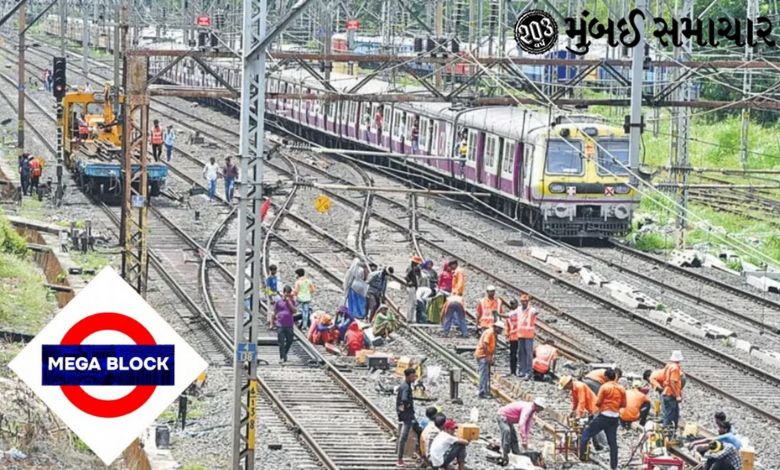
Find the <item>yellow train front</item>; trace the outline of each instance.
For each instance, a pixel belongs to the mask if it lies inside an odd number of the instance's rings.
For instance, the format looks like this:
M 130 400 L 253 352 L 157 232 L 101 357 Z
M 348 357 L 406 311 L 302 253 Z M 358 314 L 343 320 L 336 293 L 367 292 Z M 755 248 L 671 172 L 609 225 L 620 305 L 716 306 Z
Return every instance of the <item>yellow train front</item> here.
M 529 204 L 535 208 L 529 215 L 532 223 L 548 235 L 558 238 L 599 238 L 625 235 L 630 231 L 632 215 L 639 203 L 639 193 L 629 185 L 629 141 L 622 128 L 605 124 L 598 119 L 572 116 L 557 119 L 550 125 L 542 126 L 529 132 L 529 140 L 535 143 L 528 190 L 525 195 Z
M 79 91 L 68 92 L 63 99 L 63 123 L 62 127 L 65 159 L 66 166 L 74 173 L 76 181 L 85 193 L 107 200 L 115 199 L 121 196 L 123 190 L 122 177 L 121 149 L 122 129 L 119 117 L 114 113 L 107 87 L 102 93 Z M 147 167 L 149 188 L 149 195 L 156 196 L 160 194 L 165 185 L 168 169 L 166 165 L 161 163 L 149 163 Z M 140 165 L 134 164 L 134 171 L 140 170 Z M 120 103 L 125 100 L 120 96 Z

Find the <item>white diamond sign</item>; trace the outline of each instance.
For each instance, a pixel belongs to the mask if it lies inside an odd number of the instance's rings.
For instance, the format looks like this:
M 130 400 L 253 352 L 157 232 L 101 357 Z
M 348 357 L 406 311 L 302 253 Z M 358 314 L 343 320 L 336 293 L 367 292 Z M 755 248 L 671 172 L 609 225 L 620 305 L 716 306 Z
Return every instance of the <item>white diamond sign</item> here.
M 207 368 L 207 363 L 110 267 L 105 267 L 8 365 L 68 427 L 80 437 L 107 466 L 113 461 Z

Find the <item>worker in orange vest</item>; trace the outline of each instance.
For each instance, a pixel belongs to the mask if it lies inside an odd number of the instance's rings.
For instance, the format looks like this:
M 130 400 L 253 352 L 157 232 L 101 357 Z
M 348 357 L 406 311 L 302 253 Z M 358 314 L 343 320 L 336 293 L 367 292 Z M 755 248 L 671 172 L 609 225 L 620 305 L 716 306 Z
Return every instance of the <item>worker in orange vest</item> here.
M 607 368 L 598 368 L 600 369 L 595 369 L 590 372 L 583 377 L 583 382 L 587 384 L 591 388 L 595 394 L 598 394 L 599 390 L 602 385 L 608 381 L 605 374 Z M 618 380 L 622 377 L 622 370 L 618 368 L 613 368 Z
M 545 343 L 538 346 L 534 349 L 534 356 L 532 368 L 533 368 L 534 380 L 545 382 L 551 381 L 555 370 L 555 365 L 557 361 L 558 353 L 557 349 L 553 345 L 554 341 L 547 339 Z
M 582 382 L 574 379 L 570 376 L 566 375 L 561 377 L 559 381 L 559 387 L 561 390 L 570 391 L 571 396 L 572 408 L 571 417 L 579 419 L 584 418 L 595 413 L 596 409 L 595 404 L 596 400 L 596 396 L 588 386 Z
M 452 271 L 452 294 L 457 295 L 463 297 L 465 290 L 465 274 L 462 268 L 459 268 L 458 261 L 454 260 L 450 262 L 450 266 Z
M 632 384 L 632 388 L 626 392 L 626 406 L 620 409 L 620 424 L 624 427 L 628 429 L 633 422 L 639 421 L 640 426 L 644 427 L 646 421 L 651 407 L 651 401 L 647 394 L 650 388 L 642 386 L 642 381 L 636 380 Z
M 605 432 L 610 450 L 610 468 L 614 470 L 618 469 L 618 455 L 617 432 L 619 425 L 619 415 L 620 409 L 626 407 L 627 403 L 625 390 L 617 382 L 617 377 L 613 369 L 606 369 L 607 382 L 601 386 L 596 400 L 597 416 L 586 426 L 581 437 L 580 446 L 580 460 L 585 460 L 588 442 L 599 433 Z
M 479 381 L 479 398 L 492 398 L 490 390 L 490 377 L 491 367 L 493 363 L 496 344 L 496 338 L 497 332 L 504 326 L 499 322 L 486 328 L 481 335 L 475 351 L 474 355 L 478 363 Z
M 163 132 L 159 124 L 159 120 L 153 120 L 153 127 L 151 131 L 151 140 L 153 157 L 156 162 L 160 160 L 162 150 L 163 138 Z
M 519 330 L 519 313 L 520 315 L 519 305 L 516 299 L 511 299 L 509 302 L 509 311 L 505 316 L 505 333 L 508 343 L 509 341 L 510 367 L 510 373 L 508 376 L 516 375 L 517 370 L 518 356 Z
M 518 331 L 519 376 L 525 380 L 530 380 L 532 376 L 533 344 L 535 335 L 535 326 L 537 318 L 537 311 L 529 305 L 530 297 L 526 294 L 522 294 L 520 298 L 520 309 L 518 321 L 519 322 Z
M 483 329 L 491 325 L 495 322 L 497 316 L 502 316 L 503 312 L 503 307 L 499 299 L 495 295 L 496 289 L 492 284 L 486 287 L 486 295 L 479 303 L 477 307 L 477 323 L 479 328 Z
M 681 351 L 675 349 L 672 353 L 668 363 L 664 369 L 663 379 L 662 400 L 662 420 L 664 427 L 671 428 L 676 431 L 679 420 L 679 405 L 682 400 L 682 369 L 680 363 L 683 359 Z

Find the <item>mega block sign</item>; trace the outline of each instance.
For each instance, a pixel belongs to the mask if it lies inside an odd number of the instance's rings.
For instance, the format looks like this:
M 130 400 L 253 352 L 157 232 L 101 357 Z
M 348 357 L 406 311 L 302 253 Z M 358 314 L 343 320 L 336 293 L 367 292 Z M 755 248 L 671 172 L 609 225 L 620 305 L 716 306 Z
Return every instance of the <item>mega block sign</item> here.
M 206 368 L 207 364 L 112 268 L 106 267 L 13 359 L 9 366 L 67 426 L 83 440 L 107 466 L 114 461 L 131 442 L 141 434 Z

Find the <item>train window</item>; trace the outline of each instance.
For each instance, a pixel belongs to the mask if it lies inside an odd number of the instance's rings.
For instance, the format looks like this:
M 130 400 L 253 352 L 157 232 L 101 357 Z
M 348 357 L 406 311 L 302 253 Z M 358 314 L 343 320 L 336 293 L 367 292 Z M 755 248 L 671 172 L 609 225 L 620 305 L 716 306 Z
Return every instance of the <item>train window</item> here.
M 428 118 L 421 117 L 419 130 L 420 142 L 419 141 L 420 148 L 427 151 L 429 146 L 430 138 L 430 122 Z
M 393 137 L 396 138 L 400 138 L 402 134 L 402 130 L 405 124 L 402 111 L 396 110 L 394 114 Z
M 514 168 L 515 150 L 515 142 L 508 140 L 504 142 L 504 154 L 502 166 L 502 171 L 507 174 L 511 174 Z
M 467 149 L 467 161 L 472 162 L 476 162 L 476 153 L 477 135 L 476 131 L 469 130 L 468 134 Z
M 626 168 L 629 164 L 629 140 L 599 140 L 597 145 L 598 163 L 598 170 L 599 174 L 606 175 L 612 174 L 619 175 L 624 175 L 628 174 Z
M 547 142 L 546 173 L 551 174 L 581 174 L 583 169 L 582 148 L 582 143 L 579 141 L 570 141 L 559 139 L 552 139 Z
M 293 105 L 295 110 L 299 110 L 300 108 L 301 100 L 299 99 L 294 99 L 294 101 Z M 299 86 L 295 86 L 292 91 L 296 94 L 298 94 L 301 92 L 301 88 Z
M 335 121 L 336 113 L 336 111 L 338 104 L 337 102 L 331 102 L 326 106 L 327 108 L 327 112 L 329 119 L 330 117 L 331 122 Z
M 498 138 L 494 136 L 487 136 L 485 146 L 485 167 L 493 169 L 496 166 L 497 158 Z
M 102 115 L 103 113 L 103 104 L 99 103 L 89 103 L 87 106 L 87 114 L 92 115 Z
M 415 123 L 418 119 L 416 115 L 412 114 L 406 114 L 406 131 L 405 135 L 407 140 L 411 141 L 412 137 L 412 132 Z M 419 133 L 419 127 L 418 130 Z
M 431 154 L 435 155 L 439 155 L 439 137 L 440 131 L 439 126 L 439 122 L 434 120 L 432 126 L 433 132 L 432 130 L 431 149 Z

